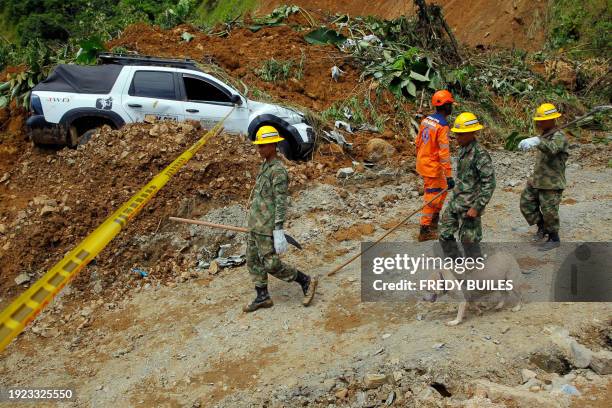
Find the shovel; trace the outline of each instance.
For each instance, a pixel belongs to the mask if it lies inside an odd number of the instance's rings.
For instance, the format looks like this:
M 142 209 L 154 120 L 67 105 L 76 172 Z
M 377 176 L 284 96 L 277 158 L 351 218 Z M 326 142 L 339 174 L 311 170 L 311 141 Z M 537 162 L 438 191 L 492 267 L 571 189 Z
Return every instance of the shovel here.
M 172 221 L 191 224 L 207 226 L 213 228 L 222 229 L 226 230 L 247 233 L 251 231 L 246 228 L 242 227 L 232 226 L 220 224 L 197 220 L 187 219 L 175 217 L 168 217 Z M 285 237 L 288 243 L 292 245 L 301 250 L 302 248 L 299 242 L 289 235 L 285 233 Z

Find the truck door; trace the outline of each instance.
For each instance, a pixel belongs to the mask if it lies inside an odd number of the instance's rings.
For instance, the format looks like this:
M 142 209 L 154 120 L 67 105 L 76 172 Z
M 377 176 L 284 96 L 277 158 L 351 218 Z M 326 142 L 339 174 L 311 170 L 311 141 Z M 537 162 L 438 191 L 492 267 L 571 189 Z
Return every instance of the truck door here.
M 240 96 L 232 93 L 229 89 L 225 88 L 211 80 L 193 74 L 179 73 L 178 77 L 182 82 L 185 102 L 184 103 L 184 111 L 185 119 L 198 120 L 204 128 L 210 128 L 224 118 L 228 113 L 232 112 L 224 124 L 226 133 L 239 133 L 246 134 L 248 126 L 248 108 L 246 104 L 246 100 Z
M 179 99 L 178 85 L 173 71 L 169 70 L 160 71 L 156 70 L 136 69 L 126 95 L 122 97 L 122 105 L 134 122 L 142 122 L 148 114 L 155 117 L 159 120 L 172 120 L 177 121 L 184 120 L 184 116 L 182 110 L 182 103 Z

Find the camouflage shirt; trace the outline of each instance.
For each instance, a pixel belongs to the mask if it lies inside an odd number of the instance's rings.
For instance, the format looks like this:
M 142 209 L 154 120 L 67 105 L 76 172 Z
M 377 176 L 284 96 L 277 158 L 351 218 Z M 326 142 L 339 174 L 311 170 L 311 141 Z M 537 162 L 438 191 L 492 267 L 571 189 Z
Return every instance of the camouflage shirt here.
M 476 140 L 468 145 L 460 147 L 458 154 L 457 175 L 456 187 L 453 190 L 452 200 L 455 207 L 462 209 L 467 210 L 471 207 L 475 208 L 480 214 L 491 198 L 496 186 L 493 164 L 489 154 Z
M 566 179 L 565 174 L 566 162 L 569 155 L 568 150 L 568 140 L 563 132 L 557 131 L 552 135 L 545 138 L 540 138 L 540 143 L 536 146 L 538 150 L 533 174 L 530 180 L 530 184 L 536 189 L 553 190 L 563 190 L 566 185 Z
M 276 158 L 270 161 L 265 161 L 261 164 L 259 173 L 257 176 L 255 186 L 252 192 L 252 197 L 248 220 L 248 227 L 252 232 L 265 235 L 271 235 L 276 225 L 282 227 L 285 220 L 286 212 L 289 180 L 287 171 L 283 166 L 280 159 Z

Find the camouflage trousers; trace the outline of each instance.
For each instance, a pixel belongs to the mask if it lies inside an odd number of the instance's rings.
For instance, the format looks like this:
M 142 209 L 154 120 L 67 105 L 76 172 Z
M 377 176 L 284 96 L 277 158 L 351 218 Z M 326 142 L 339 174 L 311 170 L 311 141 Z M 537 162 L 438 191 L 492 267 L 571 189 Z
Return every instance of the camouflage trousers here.
M 282 262 L 275 250 L 272 236 L 268 236 L 254 233 L 249 233 L 247 241 L 246 259 L 248 270 L 252 280 L 256 287 L 262 287 L 268 285 L 268 274 L 285 281 L 290 282 L 295 280 L 298 272 L 297 269 Z
M 454 234 L 458 231 L 458 240 L 463 243 L 479 243 L 482 239 L 482 232 L 481 217 L 470 218 L 466 216 L 468 209 L 465 209 L 456 205 L 454 200 L 452 198 L 442 215 L 439 227 L 439 235 L 441 239 L 450 240 L 454 239 Z
M 542 224 L 546 233 L 558 233 L 559 229 L 559 207 L 562 196 L 563 190 L 551 190 L 537 189 L 528 184 L 521 194 L 520 203 L 520 210 L 529 225 Z

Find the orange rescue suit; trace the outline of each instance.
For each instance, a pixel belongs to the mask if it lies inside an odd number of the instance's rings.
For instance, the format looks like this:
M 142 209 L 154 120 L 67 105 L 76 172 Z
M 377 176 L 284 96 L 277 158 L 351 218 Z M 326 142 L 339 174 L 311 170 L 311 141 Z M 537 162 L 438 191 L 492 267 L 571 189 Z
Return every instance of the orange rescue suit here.
M 452 168 L 450 158 L 450 153 L 448 136 L 449 128 L 448 123 L 443 115 L 437 113 L 427 116 L 421 123 L 420 128 L 416 140 L 416 149 L 417 153 L 416 170 L 424 178 L 424 201 L 427 203 L 447 187 L 446 180 L 447 177 L 452 177 Z M 444 193 L 431 203 L 423 208 L 420 221 L 421 226 L 436 225 L 447 194 Z
M 434 114 L 426 117 L 421 123 L 419 131 L 416 140 L 417 159 L 416 164 L 416 170 L 421 176 L 428 177 L 452 177 L 452 171 L 448 136 L 449 128 L 448 123 L 442 114 Z

